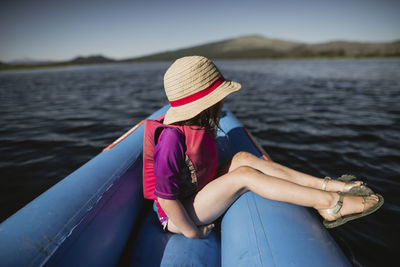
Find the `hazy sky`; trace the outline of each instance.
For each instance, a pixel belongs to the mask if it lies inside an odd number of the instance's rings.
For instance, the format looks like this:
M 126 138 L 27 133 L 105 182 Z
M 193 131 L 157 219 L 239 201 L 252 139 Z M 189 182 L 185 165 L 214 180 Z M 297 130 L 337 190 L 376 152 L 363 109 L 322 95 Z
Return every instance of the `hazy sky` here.
M 313 43 L 339 39 L 365 41 L 389 41 L 400 39 L 400 0 L 239 0 L 195 0 L 143 0 L 139 1 L 125 0 L 0 0 L 0 61 L 28 58 L 44 60 L 67 60 L 79 55 L 101 54 L 118 59 L 137 56 L 250 34 L 258 34 L 269 37 Z

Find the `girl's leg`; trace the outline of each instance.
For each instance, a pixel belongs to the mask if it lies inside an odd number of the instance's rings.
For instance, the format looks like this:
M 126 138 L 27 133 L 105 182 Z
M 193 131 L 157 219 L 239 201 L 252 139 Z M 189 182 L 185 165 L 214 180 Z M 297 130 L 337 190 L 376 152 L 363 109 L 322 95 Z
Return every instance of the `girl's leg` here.
M 246 152 L 239 152 L 233 157 L 228 166 L 226 166 L 226 170 L 230 172 L 241 166 L 248 166 L 256 169 L 260 171 L 265 174 L 287 180 L 297 184 L 317 189 L 322 189 L 324 179 L 319 178 L 294 170 L 279 164 L 272 161 L 268 161 L 259 158 L 250 153 Z M 330 180 L 326 185 L 325 191 L 344 191 L 345 183 L 338 181 L 334 180 Z M 354 182 L 354 186 L 363 184 L 362 182 L 358 181 Z
M 250 167 L 242 166 L 214 180 L 205 186 L 192 200 L 185 203 L 186 210 L 197 226 L 211 223 L 224 213 L 229 206 L 242 194 L 247 191 L 251 191 L 265 198 L 286 202 L 317 209 L 324 209 L 334 207 L 340 196 L 336 193 L 319 190 L 304 186 L 282 179 L 267 175 L 257 170 Z M 346 196 L 341 211 L 341 215 L 362 212 L 364 207 L 362 203 L 363 198 L 355 196 Z M 168 226 L 168 230 L 180 233 L 171 221 Z M 326 219 L 331 220 L 331 215 L 320 214 Z

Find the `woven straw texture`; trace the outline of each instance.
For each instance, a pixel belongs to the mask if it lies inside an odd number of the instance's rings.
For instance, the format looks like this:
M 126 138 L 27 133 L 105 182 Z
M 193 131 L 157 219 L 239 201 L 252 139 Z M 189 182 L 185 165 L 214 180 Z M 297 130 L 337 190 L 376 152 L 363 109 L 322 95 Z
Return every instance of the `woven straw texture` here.
M 211 60 L 201 56 L 189 56 L 178 59 L 169 67 L 164 76 L 164 86 L 167 97 L 169 101 L 175 101 L 197 93 L 207 88 L 216 80 L 222 76 L 218 69 Z M 241 87 L 240 83 L 226 80 L 213 91 L 207 95 L 190 103 L 175 107 L 171 107 L 167 112 L 164 121 L 165 124 L 170 124 L 176 122 L 193 118 L 204 110 L 219 102 L 232 92 L 238 91 Z

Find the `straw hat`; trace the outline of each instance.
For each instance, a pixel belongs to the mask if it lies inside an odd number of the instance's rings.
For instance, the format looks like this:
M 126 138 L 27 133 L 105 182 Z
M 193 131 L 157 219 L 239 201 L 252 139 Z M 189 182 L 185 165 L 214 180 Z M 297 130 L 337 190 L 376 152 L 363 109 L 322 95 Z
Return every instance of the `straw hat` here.
M 212 61 L 202 56 L 186 56 L 178 59 L 169 67 L 164 76 L 164 86 L 167 97 L 171 105 L 164 118 L 164 124 L 171 124 L 175 122 L 191 119 L 206 109 L 217 103 L 233 92 L 237 91 L 242 87 L 239 83 L 231 81 L 225 80 L 222 75 Z

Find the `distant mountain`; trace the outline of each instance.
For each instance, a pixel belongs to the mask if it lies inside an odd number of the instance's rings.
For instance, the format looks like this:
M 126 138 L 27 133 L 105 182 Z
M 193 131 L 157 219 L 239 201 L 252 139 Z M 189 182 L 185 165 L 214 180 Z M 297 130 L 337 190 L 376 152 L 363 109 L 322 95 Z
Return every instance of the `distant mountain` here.
M 101 55 L 92 55 L 94 56 L 89 56 L 85 57 L 79 56 L 69 61 L 68 61 L 64 63 L 77 64 L 94 64 L 109 63 L 117 61 L 103 56 Z
M 28 63 L 26 58 L 24 62 L 0 63 L 0 70 L 63 66 L 93 64 L 146 61 L 171 61 L 182 56 L 193 55 L 202 55 L 212 59 L 252 59 L 275 58 L 317 58 L 321 57 L 325 58 L 346 57 L 400 57 L 400 40 L 389 42 L 375 43 L 340 41 L 336 41 L 314 44 L 268 38 L 257 35 L 251 35 L 230 39 L 169 51 L 162 52 L 144 56 L 122 60 L 116 60 L 105 57 L 101 55 L 93 55 L 85 57 L 79 56 L 71 60 L 62 62 L 40 62 L 29 59 Z
M 317 44 L 311 44 L 296 48 L 300 50 L 304 49 L 303 53 L 306 55 L 315 56 L 328 56 L 359 57 L 381 57 L 400 56 L 400 42 L 373 43 L 359 42 L 337 41 L 332 42 L 323 43 Z
M 338 41 L 315 44 L 310 44 L 292 41 L 288 41 L 263 37 L 258 35 L 250 35 L 196 46 L 170 51 L 163 52 L 145 56 L 123 60 L 124 62 L 139 61 L 172 60 L 183 56 L 192 55 L 202 55 L 214 59 L 276 58 L 290 58 L 313 57 L 377 57 L 400 56 L 400 41 L 384 43 L 364 43 L 358 42 Z
M 57 63 L 57 61 L 45 60 L 39 60 L 28 58 L 20 58 L 22 59 L 18 59 L 8 62 L 7 63 L 7 64 L 18 65 L 42 65 L 53 64 Z
M 73 59 L 68 61 L 56 62 L 48 62 L 31 60 L 31 63 L 24 61 L 15 61 L 7 63 L 0 64 L 0 70 L 23 69 L 33 68 L 54 67 L 58 67 L 76 65 L 99 64 L 118 62 L 116 60 L 105 57 L 101 55 L 93 55 L 85 57 L 79 56 Z
M 64 61 L 37 60 L 28 58 L 24 58 L 15 60 L 8 62 L 6 64 L 15 65 L 55 65 L 59 64 L 63 65 L 68 64 L 97 64 L 115 62 L 115 60 L 105 57 L 101 55 L 92 55 L 90 56 L 78 56 L 70 60 Z

